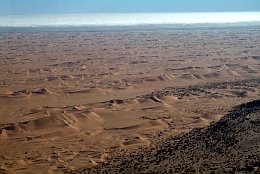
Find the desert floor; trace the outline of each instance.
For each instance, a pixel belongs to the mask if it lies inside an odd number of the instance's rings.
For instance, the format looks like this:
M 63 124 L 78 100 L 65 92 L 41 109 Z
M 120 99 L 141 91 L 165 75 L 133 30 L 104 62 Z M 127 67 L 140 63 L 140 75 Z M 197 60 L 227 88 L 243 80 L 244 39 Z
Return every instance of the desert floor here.
M 95 166 L 110 159 L 114 156 L 120 156 L 134 152 L 144 148 L 154 147 L 170 137 L 181 136 L 195 128 L 201 128 L 209 126 L 211 122 L 216 122 L 229 112 L 233 107 L 260 98 L 260 29 L 248 28 L 231 28 L 229 29 L 209 29 L 145 31 L 95 32 L 0 33 L 0 40 L 0 173 L 61 173 L 65 171 L 76 171 Z

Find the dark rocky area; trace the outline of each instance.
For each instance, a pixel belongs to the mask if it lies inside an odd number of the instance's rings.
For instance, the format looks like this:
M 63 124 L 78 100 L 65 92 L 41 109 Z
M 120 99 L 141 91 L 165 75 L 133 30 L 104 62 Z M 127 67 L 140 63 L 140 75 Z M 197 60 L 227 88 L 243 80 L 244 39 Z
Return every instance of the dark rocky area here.
M 250 102 L 237 106 L 219 121 L 205 128 L 195 129 L 188 133 L 182 136 L 169 138 L 151 148 L 141 149 L 137 152 L 126 155 L 122 155 L 111 157 L 108 161 L 93 168 L 83 169 L 79 171 L 67 171 L 64 173 L 114 173 L 127 173 L 131 174 L 140 173 L 219 173 L 260 173 L 260 100 L 255 100 Z
M 169 87 L 162 90 L 155 91 L 151 93 L 141 96 L 139 97 L 144 98 L 150 98 L 153 96 L 159 97 L 162 96 L 169 96 L 174 95 L 180 97 L 194 95 L 194 96 L 198 96 L 202 93 L 206 95 L 208 95 L 217 94 L 213 92 L 214 90 L 225 89 L 238 90 L 237 92 L 232 95 L 239 97 L 243 97 L 247 94 L 247 90 L 248 91 L 254 90 L 255 87 L 259 86 L 260 82 L 260 78 L 253 78 L 255 79 L 250 79 L 235 81 L 215 82 L 213 82 L 201 85 L 193 85 L 186 87 Z

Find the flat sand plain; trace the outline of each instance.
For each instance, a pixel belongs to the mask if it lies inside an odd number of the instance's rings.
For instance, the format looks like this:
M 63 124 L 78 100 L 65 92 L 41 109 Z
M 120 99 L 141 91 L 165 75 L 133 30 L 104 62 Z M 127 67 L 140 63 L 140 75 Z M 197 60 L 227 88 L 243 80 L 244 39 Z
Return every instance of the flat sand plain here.
M 196 128 L 206 127 L 213 121 L 218 121 L 235 106 L 259 98 L 260 85 L 259 81 L 260 73 L 260 30 L 249 28 L 234 28 L 232 29 L 216 29 L 144 31 L 98 32 L 54 32 L 22 33 L 0 33 L 0 40 L 0 145 L 0 173 L 59 173 L 70 170 L 78 171 L 89 167 L 93 167 L 115 155 L 126 154 L 139 149 L 154 146 L 165 139 L 174 136 L 179 136 Z

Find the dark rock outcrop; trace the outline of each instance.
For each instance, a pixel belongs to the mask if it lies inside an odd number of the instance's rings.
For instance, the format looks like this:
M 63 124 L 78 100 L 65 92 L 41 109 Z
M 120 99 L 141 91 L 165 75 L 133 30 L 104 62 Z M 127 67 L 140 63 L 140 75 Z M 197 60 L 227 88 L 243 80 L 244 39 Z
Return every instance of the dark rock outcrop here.
M 218 122 L 212 124 L 206 128 L 195 129 L 188 133 L 180 137 L 173 137 L 162 142 L 153 148 L 140 150 L 139 152 L 125 156 L 112 157 L 107 163 L 101 164 L 94 168 L 86 169 L 79 171 L 70 171 L 66 173 L 134 173 L 216 173 L 260 173 L 260 100 L 255 100 L 236 107 Z

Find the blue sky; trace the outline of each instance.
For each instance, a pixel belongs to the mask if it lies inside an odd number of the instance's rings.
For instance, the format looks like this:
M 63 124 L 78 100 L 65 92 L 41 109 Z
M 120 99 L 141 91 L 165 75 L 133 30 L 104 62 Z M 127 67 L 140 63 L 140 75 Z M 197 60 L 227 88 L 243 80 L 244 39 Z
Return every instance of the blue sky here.
M 0 0 L 0 15 L 21 14 L 41 14 L 64 13 L 86 13 L 125 12 L 184 12 L 223 11 L 260 11 L 260 0 Z

